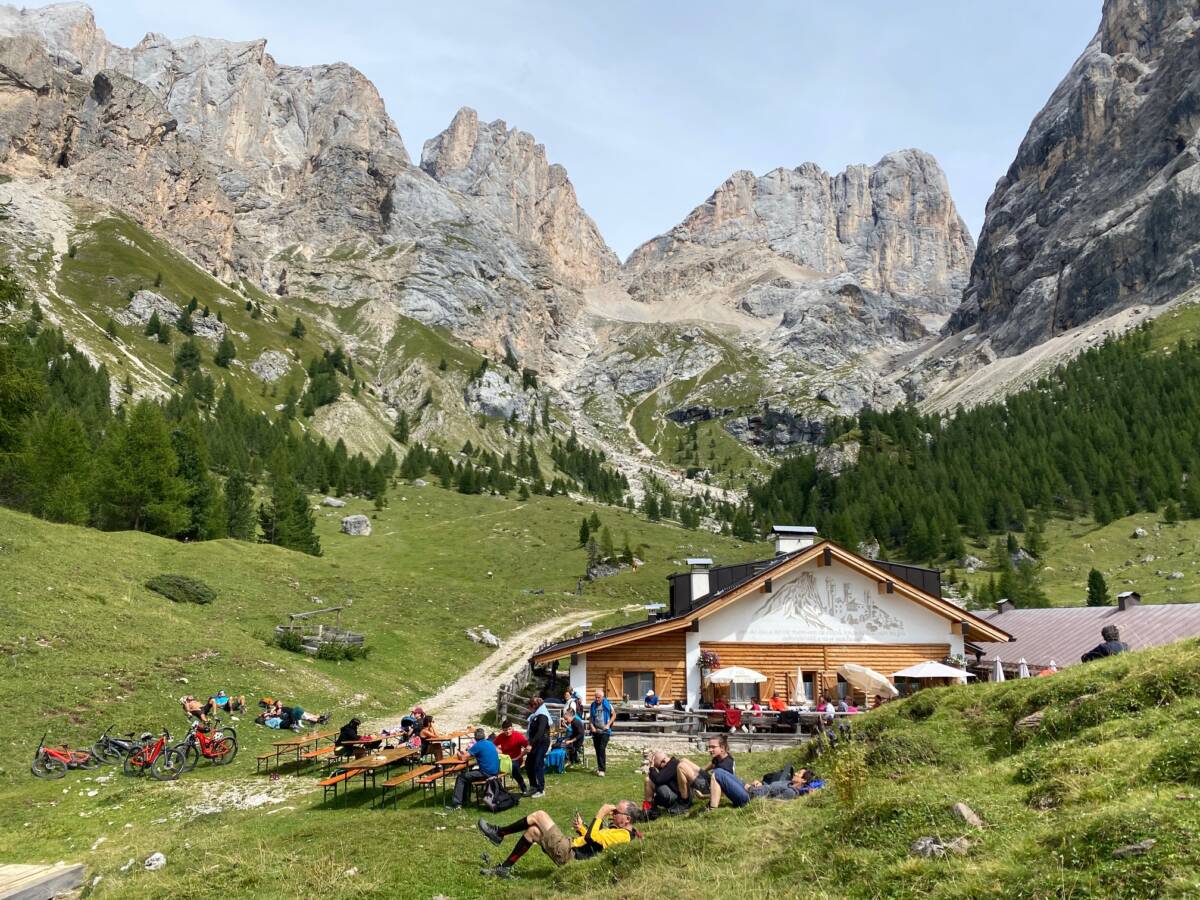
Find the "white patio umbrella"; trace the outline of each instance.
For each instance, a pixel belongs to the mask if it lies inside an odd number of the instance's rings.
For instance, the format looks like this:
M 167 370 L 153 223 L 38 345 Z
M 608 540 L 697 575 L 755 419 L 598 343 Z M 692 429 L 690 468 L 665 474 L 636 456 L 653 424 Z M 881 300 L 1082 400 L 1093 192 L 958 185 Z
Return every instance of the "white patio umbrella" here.
M 1024 658 L 1019 659 L 1018 679 L 1024 679 L 1029 678 L 1030 674 L 1027 662 Z
M 768 680 L 766 676 L 754 670 L 738 666 L 727 666 L 708 673 L 704 680 L 710 684 L 728 684 L 763 683 Z
M 992 682 L 1001 682 L 1005 681 L 1005 675 L 1001 659 L 998 657 L 993 660 Z
M 838 666 L 838 674 L 846 681 L 869 697 L 874 696 L 897 697 L 899 692 L 885 676 L 867 667 L 852 663 L 847 663 Z
M 967 673 L 962 669 L 954 667 L 935 661 L 925 661 L 893 673 L 894 678 L 932 679 L 937 678 L 953 678 L 961 683 L 965 683 L 964 679 L 968 677 L 976 677 L 971 673 Z

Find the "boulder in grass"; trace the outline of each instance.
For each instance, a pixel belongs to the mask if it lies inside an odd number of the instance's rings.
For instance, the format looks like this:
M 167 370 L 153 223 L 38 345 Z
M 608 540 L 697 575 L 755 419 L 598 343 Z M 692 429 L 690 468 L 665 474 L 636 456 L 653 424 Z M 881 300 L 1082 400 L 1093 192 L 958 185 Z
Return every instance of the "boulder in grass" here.
M 341 531 L 346 534 L 352 536 L 369 536 L 371 533 L 371 523 L 367 515 L 360 514 L 344 517 L 341 521 Z
M 321 505 L 334 508 L 341 508 L 346 505 L 345 501 L 332 497 L 326 497 L 322 500 Z

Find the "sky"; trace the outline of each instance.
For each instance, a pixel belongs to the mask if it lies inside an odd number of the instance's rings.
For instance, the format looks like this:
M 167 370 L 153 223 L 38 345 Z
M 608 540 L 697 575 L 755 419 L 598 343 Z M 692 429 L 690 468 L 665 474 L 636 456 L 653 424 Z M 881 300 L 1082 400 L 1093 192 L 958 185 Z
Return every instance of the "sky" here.
M 565 165 L 582 205 L 622 259 L 639 244 L 673 227 L 736 170 L 766 171 L 813 161 L 832 173 L 850 164 L 876 162 L 888 151 L 914 147 L 931 152 L 945 169 L 958 210 L 977 237 L 992 188 L 1009 166 L 1031 120 L 1093 36 L 1099 23 L 1102 0 L 796 0 L 792 2 L 647 0 L 400 3 L 206 0 L 196 4 L 164 4 L 156 0 L 95 0 L 91 4 L 110 41 L 128 47 L 152 30 L 174 38 L 198 35 L 238 40 L 267 37 L 269 51 L 281 64 L 304 65 L 341 61 L 359 68 L 377 85 L 414 161 L 425 141 L 445 128 L 460 106 L 473 106 L 485 122 L 500 119 L 532 134 L 546 146 L 550 160 Z

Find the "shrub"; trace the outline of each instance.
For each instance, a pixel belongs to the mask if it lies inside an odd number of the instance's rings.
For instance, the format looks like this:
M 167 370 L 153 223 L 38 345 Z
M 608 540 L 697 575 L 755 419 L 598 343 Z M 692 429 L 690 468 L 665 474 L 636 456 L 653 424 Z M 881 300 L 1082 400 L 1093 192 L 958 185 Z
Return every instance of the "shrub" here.
M 292 652 L 302 652 L 302 641 L 301 636 L 298 632 L 290 631 L 277 632 L 274 637 L 274 641 L 275 645 L 285 650 Z
M 333 643 L 324 643 L 319 646 L 317 654 L 317 659 L 338 661 L 345 660 L 349 661 L 366 658 L 369 651 L 365 645 L 356 645 Z
M 182 575 L 162 574 L 152 578 L 146 582 L 145 587 L 166 597 L 174 602 L 187 602 L 199 604 L 210 604 L 216 597 L 216 593 L 212 588 L 202 581 Z
M 834 790 L 840 803 L 845 807 L 850 808 L 854 807 L 866 785 L 868 774 L 864 751 L 859 744 L 849 744 L 838 749 L 833 756 L 830 776 Z

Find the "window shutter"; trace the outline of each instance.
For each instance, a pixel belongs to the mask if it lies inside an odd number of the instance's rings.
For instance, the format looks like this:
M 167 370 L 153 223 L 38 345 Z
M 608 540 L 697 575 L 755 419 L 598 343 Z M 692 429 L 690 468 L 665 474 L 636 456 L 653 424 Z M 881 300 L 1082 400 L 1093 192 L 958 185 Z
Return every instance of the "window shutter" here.
M 608 670 L 605 674 L 605 693 L 608 698 L 615 701 L 620 699 L 623 695 L 622 673 L 615 670 Z
M 796 675 L 792 673 L 788 673 L 786 677 L 787 695 L 785 699 L 790 703 L 794 700 L 792 699 L 797 696 L 798 684 L 797 686 Z
M 760 685 L 759 695 L 760 699 L 770 698 L 774 690 L 775 676 L 771 675 L 767 675 L 767 680 Z

